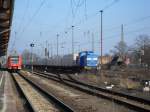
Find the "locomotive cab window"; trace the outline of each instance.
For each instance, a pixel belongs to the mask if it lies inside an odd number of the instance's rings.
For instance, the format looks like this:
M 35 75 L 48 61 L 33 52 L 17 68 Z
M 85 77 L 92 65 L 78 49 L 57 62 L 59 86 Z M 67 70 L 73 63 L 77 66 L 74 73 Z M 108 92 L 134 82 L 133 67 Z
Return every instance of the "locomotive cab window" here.
M 19 57 L 17 56 L 13 56 L 11 59 L 11 61 L 12 63 L 17 64 L 18 63 Z

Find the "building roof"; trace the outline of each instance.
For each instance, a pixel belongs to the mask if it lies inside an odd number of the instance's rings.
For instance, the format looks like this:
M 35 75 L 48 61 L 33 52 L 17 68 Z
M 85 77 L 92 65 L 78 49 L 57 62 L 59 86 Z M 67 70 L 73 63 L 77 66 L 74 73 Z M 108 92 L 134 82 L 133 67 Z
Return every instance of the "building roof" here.
M 8 46 L 9 39 L 10 33 L 10 31 L 12 20 L 14 5 L 14 1 L 16 0 L 0 0 L 0 56 L 2 56 L 6 55 Z

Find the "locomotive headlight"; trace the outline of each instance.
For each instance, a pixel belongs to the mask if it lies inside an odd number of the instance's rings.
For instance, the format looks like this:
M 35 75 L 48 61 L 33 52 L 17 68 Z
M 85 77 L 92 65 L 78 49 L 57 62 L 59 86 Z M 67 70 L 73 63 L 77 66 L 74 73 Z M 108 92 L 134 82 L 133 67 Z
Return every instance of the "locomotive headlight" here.
M 93 60 L 97 60 L 97 58 L 93 58 Z
M 93 60 L 91 58 L 87 58 L 87 60 Z

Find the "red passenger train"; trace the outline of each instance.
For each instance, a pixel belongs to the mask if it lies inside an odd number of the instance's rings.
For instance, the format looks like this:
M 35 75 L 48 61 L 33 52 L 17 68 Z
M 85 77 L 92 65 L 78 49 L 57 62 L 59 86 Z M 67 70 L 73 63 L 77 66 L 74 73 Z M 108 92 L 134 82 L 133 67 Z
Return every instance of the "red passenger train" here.
M 22 69 L 22 57 L 19 55 L 15 55 L 13 56 L 9 56 L 7 60 L 7 69 L 10 70 L 18 70 Z

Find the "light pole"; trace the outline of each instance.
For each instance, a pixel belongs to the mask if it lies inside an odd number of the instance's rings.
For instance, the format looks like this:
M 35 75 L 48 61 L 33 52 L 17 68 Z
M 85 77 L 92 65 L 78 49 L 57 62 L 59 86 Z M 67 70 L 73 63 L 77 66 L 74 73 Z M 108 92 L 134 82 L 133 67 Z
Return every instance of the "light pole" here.
M 31 68 L 33 74 L 33 51 L 34 43 L 32 43 L 30 44 L 31 50 Z
M 80 49 L 81 45 L 79 43 L 78 48 L 78 52 L 82 51 Z
M 101 16 L 101 34 L 100 38 L 101 42 L 101 59 L 100 57 L 101 61 L 101 72 L 102 70 L 103 61 L 102 63 L 103 50 L 103 28 L 102 30 L 103 26 L 102 24 L 103 20 L 103 16 L 102 18 L 103 14 L 103 10 L 100 10 Z
M 45 57 L 46 63 L 45 63 L 47 66 L 48 62 L 49 52 L 49 45 L 48 41 L 46 41 L 46 45 L 45 52 Z
M 53 56 L 53 48 L 52 44 L 50 44 L 51 54 L 51 59 Z
M 94 53 L 94 33 L 92 33 L 92 50 Z
M 61 61 L 61 65 L 63 65 L 63 61 L 62 63 L 63 59 L 62 60 L 64 53 L 63 52 L 64 46 L 63 45 L 61 46 L 62 52 L 61 60 L 59 61 Z
M 65 48 L 65 46 L 66 42 L 64 42 L 60 43 L 60 44 L 62 51 L 61 55 L 62 53 L 62 57 L 65 53 L 63 49 Z
M 74 26 L 72 26 L 72 54 L 74 54 Z
M 58 55 L 58 49 L 59 45 L 58 42 L 59 34 L 57 34 L 57 57 Z

